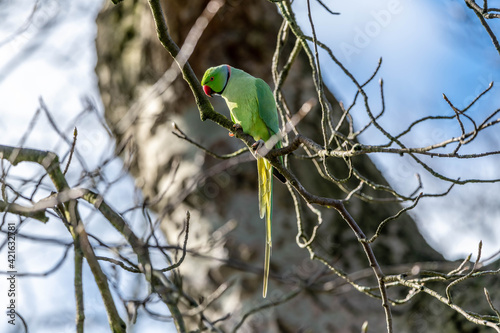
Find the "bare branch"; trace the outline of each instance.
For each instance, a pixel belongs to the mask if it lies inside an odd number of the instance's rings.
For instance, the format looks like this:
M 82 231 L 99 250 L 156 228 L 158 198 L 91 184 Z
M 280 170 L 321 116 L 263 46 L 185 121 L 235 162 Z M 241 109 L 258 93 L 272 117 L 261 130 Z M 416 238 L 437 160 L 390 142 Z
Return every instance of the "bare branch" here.
M 248 147 L 243 148 L 236 151 L 232 153 L 223 155 L 219 155 L 209 150 L 191 139 L 174 123 L 172 123 L 173 127 L 176 132 L 173 131 L 172 133 L 179 138 L 184 140 L 194 145 L 202 150 L 209 155 L 215 158 L 220 159 L 229 159 L 236 156 L 240 155 L 248 151 Z
M 487 32 L 491 39 L 493 44 L 500 55 L 500 45 L 496 36 L 488 24 L 485 19 L 500 18 L 500 14 L 490 12 L 495 10 L 487 8 L 487 3 L 485 3 L 485 7 L 481 8 L 476 4 L 474 0 L 464 0 L 468 7 L 472 8 L 474 12 Z
M 472 275 L 475 271 L 480 261 L 482 248 L 482 241 L 480 241 L 478 247 L 478 252 L 476 260 L 473 267 L 472 268 L 469 273 L 462 277 L 455 280 L 449 284 L 446 288 L 446 292 L 448 303 L 449 304 L 453 303 L 452 302 L 451 291 L 451 287 L 471 277 Z

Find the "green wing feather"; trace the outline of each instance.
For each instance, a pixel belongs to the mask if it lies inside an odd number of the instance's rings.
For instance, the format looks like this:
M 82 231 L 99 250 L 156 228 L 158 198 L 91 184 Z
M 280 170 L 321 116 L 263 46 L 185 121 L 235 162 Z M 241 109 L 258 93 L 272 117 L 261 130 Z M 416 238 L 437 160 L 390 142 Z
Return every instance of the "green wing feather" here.
M 264 80 L 256 78 L 255 83 L 256 87 L 259 110 L 259 116 L 264 122 L 271 133 L 269 134 L 272 135 L 279 133 L 279 125 L 278 116 L 277 112 L 276 105 L 273 94 L 270 88 Z
M 266 125 L 271 136 L 279 133 L 279 125 L 278 116 L 275 99 L 273 94 L 269 86 L 266 82 L 259 78 L 257 78 L 255 82 L 257 93 L 258 102 L 259 110 L 259 115 Z M 275 146 L 275 148 L 282 148 L 281 141 L 278 141 Z M 281 162 L 283 163 L 282 157 L 280 157 Z

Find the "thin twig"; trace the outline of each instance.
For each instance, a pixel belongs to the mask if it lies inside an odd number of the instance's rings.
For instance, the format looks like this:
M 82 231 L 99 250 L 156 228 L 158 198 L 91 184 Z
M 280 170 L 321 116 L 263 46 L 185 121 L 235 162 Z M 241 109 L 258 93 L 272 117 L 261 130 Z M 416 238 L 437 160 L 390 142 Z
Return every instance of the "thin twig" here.
M 474 0 L 465 0 L 465 2 L 469 7 L 473 9 L 474 12 L 478 18 L 488 34 L 492 42 L 499 54 L 500 54 L 500 45 L 497 38 L 486 21 L 485 19 L 498 18 L 500 18 L 500 14 L 489 13 L 489 12 L 484 10 L 477 5 Z M 485 3 L 485 9 L 487 5 Z
M 485 296 L 490 307 L 495 313 L 497 317 L 499 322 L 500 322 L 500 311 L 494 306 L 489 293 L 487 289 L 485 287 L 484 290 Z
M 68 161 L 65 168 L 63 172 L 63 175 L 66 175 L 67 172 L 72 159 L 76 144 L 77 136 L 78 132 L 76 126 L 74 129 L 73 138 L 73 140 L 70 151 L 70 154 L 68 158 Z
M 179 138 L 184 140 L 192 144 L 202 150 L 209 155 L 215 158 L 220 159 L 229 159 L 236 156 L 240 155 L 248 151 L 249 151 L 248 147 L 245 147 L 238 150 L 232 153 L 223 155 L 219 155 L 204 147 L 188 137 L 177 125 L 174 121 L 172 125 L 175 131 L 171 132 L 173 134 Z
M 165 272 L 178 268 L 183 262 L 186 256 L 186 251 L 188 239 L 189 231 L 190 215 L 189 211 L 186 212 L 185 227 L 185 232 L 184 230 L 185 235 L 183 244 L 182 249 L 182 255 L 180 259 L 174 264 L 166 268 L 162 269 L 158 271 Z
M 470 278 L 477 268 L 478 264 L 480 261 L 482 249 L 482 241 L 480 241 L 478 247 L 478 252 L 476 260 L 472 268 L 469 272 L 469 273 L 464 276 L 457 279 L 450 283 L 446 288 L 447 301 L 449 305 L 450 304 L 452 303 L 451 291 L 451 287 L 469 278 Z
M 234 333 L 238 331 L 238 330 L 250 316 L 263 310 L 273 307 L 275 307 L 288 301 L 299 295 L 302 290 L 301 288 L 294 290 L 280 298 L 276 300 L 268 301 L 264 302 L 263 304 L 255 307 L 245 313 L 241 319 L 237 324 L 232 331 Z
M 491 322 L 487 320 L 477 318 L 473 316 L 466 311 L 462 308 L 452 303 L 448 303 L 448 299 L 435 291 L 421 284 L 405 280 L 402 276 L 398 276 L 400 284 L 420 291 L 420 292 L 424 292 L 433 297 L 442 303 L 448 306 L 455 311 L 460 314 L 469 321 L 479 325 L 490 327 L 494 329 L 500 333 L 500 327 L 495 323 Z
M 374 242 L 380 235 L 382 230 L 388 222 L 395 220 L 401 216 L 404 213 L 416 207 L 419 201 L 423 194 L 422 191 L 415 199 L 412 205 L 404 208 L 402 209 L 396 214 L 387 218 L 380 223 L 379 224 L 375 233 L 367 242 L 370 243 Z

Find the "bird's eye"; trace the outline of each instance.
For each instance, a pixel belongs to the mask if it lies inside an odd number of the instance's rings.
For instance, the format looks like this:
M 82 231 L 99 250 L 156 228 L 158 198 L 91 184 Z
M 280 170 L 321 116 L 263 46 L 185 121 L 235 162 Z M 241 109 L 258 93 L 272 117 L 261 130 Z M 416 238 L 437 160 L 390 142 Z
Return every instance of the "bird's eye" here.
M 213 81 L 214 79 L 214 77 L 210 77 L 210 81 Z

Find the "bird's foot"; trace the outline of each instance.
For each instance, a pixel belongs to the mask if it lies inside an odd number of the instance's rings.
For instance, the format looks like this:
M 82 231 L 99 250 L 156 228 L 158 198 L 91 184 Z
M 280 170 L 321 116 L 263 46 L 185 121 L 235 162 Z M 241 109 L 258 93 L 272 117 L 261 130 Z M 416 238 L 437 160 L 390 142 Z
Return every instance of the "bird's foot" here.
M 242 126 L 240 124 L 236 123 L 233 126 L 234 131 L 242 130 Z M 231 137 L 234 137 L 235 134 L 231 132 L 230 132 L 227 134 Z
M 257 141 L 252 145 L 252 147 L 253 153 L 256 158 L 261 158 L 265 156 L 269 150 L 266 146 L 265 148 L 265 142 L 261 139 Z

